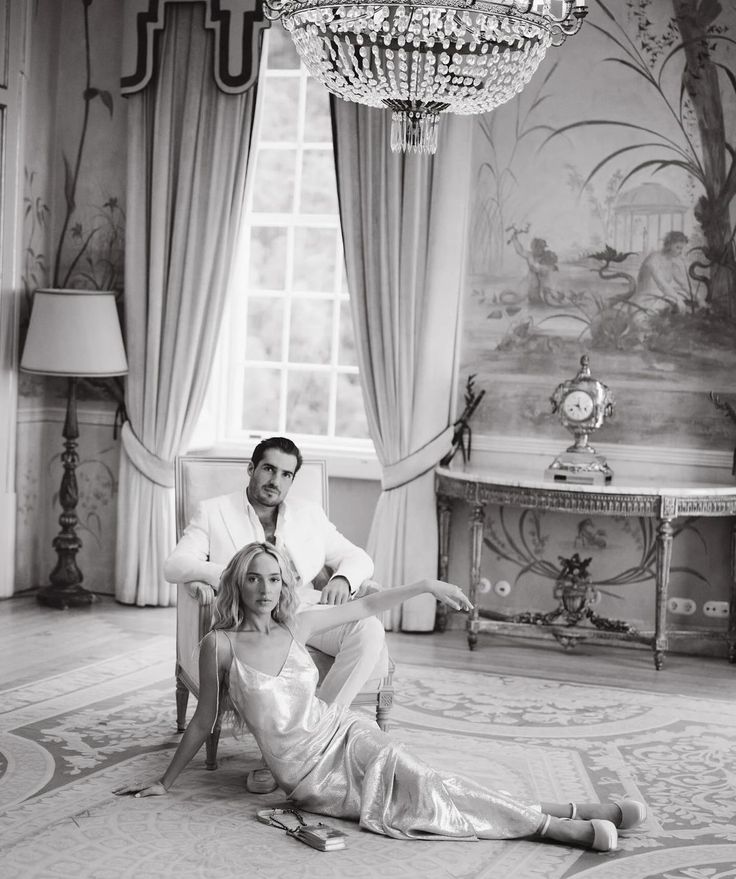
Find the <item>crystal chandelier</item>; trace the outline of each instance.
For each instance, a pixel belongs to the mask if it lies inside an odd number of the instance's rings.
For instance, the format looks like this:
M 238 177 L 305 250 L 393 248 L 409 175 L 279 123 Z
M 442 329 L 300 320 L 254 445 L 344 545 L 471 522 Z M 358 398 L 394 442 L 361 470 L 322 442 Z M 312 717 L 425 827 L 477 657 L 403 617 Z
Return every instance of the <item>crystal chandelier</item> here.
M 264 0 L 266 16 L 281 19 L 309 73 L 337 97 L 374 107 L 389 107 L 392 112 L 391 148 L 395 151 L 436 152 L 439 113 L 474 114 L 489 112 L 521 91 L 535 72 L 550 45 L 558 46 L 579 30 L 588 11 L 584 0 L 406 0 L 402 2 L 367 2 L 363 0 Z

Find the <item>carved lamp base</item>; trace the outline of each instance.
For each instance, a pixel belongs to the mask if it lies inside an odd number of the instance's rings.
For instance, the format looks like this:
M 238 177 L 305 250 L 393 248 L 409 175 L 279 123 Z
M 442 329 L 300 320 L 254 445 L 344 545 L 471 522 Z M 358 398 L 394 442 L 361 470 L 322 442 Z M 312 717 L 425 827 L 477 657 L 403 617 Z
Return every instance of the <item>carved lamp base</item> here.
M 545 478 L 551 481 L 572 484 L 604 485 L 612 482 L 613 472 L 603 456 L 596 454 L 590 446 L 579 449 L 573 446 L 565 452 L 557 456 L 550 466 L 545 470 Z
M 37 594 L 37 601 L 42 605 L 64 610 L 70 608 L 74 608 L 88 606 L 96 601 L 97 597 L 80 586 L 76 586 L 71 588 L 56 588 L 52 586 L 40 589 Z

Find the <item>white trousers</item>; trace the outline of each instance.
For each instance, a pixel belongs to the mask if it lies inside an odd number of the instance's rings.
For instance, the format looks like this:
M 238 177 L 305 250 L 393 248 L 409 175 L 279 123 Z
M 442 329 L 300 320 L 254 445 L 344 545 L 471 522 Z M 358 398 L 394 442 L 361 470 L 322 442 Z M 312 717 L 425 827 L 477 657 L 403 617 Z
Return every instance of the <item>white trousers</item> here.
M 325 702 L 349 706 L 368 681 L 386 676 L 388 669 L 388 654 L 385 644 L 385 630 L 377 617 L 371 617 L 317 633 L 306 644 L 336 658 L 333 665 L 324 678 L 317 694 Z

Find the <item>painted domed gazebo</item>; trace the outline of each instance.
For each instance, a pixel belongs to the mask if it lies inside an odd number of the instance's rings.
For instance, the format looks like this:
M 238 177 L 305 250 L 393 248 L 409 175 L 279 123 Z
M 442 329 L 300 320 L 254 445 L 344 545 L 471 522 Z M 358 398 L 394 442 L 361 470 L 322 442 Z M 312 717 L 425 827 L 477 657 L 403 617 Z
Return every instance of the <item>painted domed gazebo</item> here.
M 688 209 L 681 201 L 677 194 L 668 188 L 658 183 L 644 183 L 621 194 L 618 199 L 614 208 L 614 243 L 617 250 L 639 252 L 643 255 L 649 251 L 659 247 L 665 235 L 671 230 L 684 231 L 685 215 Z

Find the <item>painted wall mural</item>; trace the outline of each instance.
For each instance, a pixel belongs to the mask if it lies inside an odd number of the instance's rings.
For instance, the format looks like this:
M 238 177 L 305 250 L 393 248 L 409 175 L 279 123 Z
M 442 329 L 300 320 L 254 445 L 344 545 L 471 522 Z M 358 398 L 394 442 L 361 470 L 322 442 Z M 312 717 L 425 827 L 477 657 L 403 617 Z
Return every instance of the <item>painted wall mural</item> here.
M 736 445 L 736 421 L 728 416 L 736 401 L 736 5 L 716 0 L 594 0 L 579 37 L 547 59 L 527 88 L 511 103 L 476 121 L 474 199 L 469 240 L 458 400 L 471 375 L 477 390 L 486 392 L 472 419 L 474 444 L 492 446 L 494 438 L 548 439 L 550 460 L 572 440 L 552 411 L 549 397 L 558 383 L 576 374 L 582 353 L 590 355 L 592 374 L 607 384 L 615 396 L 616 411 L 592 442 L 660 448 L 732 451 Z M 653 625 L 655 535 L 650 522 L 614 517 L 580 517 L 487 507 L 482 569 L 488 590 L 479 597 L 484 612 L 504 616 L 555 609 L 553 593 L 562 558 L 590 558 L 590 573 L 601 598 L 596 613 L 646 629 Z M 671 611 L 671 626 L 723 631 L 726 623 L 704 613 L 707 602 L 729 600 L 729 536 L 727 520 L 677 520 L 670 592 L 689 613 Z M 465 584 L 468 578 L 467 521 L 456 508 L 450 578 Z M 703 644 L 703 652 L 725 650 L 717 641 Z M 715 406 L 709 392 L 718 393 L 723 409 Z
M 58 69 L 45 71 L 35 63 L 32 72 L 37 74 L 33 97 L 37 102 L 29 127 L 29 144 L 45 143 L 46 147 L 40 154 L 30 151 L 31 161 L 25 172 L 24 218 L 25 222 L 24 281 L 24 318 L 27 323 L 33 291 L 43 286 L 112 290 L 122 296 L 125 214 L 116 190 L 121 183 L 119 169 L 105 161 L 110 142 L 123 136 L 123 128 L 113 125 L 118 98 L 111 89 L 102 87 L 93 70 L 93 53 L 96 68 L 108 54 L 106 45 L 93 47 L 91 35 L 94 0 L 78 0 L 75 8 L 67 3 L 70 14 L 61 18 L 65 31 L 58 39 L 52 55 L 58 62 Z M 59 75 L 62 70 L 68 88 L 57 107 L 48 104 L 41 80 Z M 54 17 L 42 15 L 48 10 L 37 8 L 34 18 L 34 41 L 39 48 L 54 37 L 43 26 Z M 44 112 L 58 120 L 55 130 L 48 130 L 48 121 L 40 119 Z M 110 3 L 97 1 L 97 10 L 104 16 Z M 100 171 L 113 181 L 100 183 Z M 103 75 L 105 83 L 112 71 L 108 69 Z
M 581 353 L 590 353 L 592 373 L 610 386 L 617 400 L 616 415 L 597 438 L 604 442 L 684 448 L 733 449 L 736 427 L 709 399 L 710 390 L 736 401 L 736 250 L 734 246 L 736 174 L 736 7 L 716 0 L 593 0 L 584 28 L 575 42 L 547 59 L 531 84 L 512 102 L 477 120 L 475 201 L 469 251 L 460 383 L 472 373 L 487 392 L 473 422 L 476 434 L 554 437 L 555 449 L 565 438 L 550 408 L 549 395 L 558 382 L 575 374 Z

